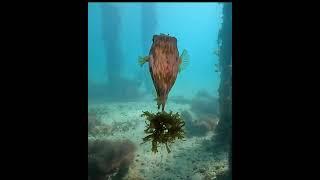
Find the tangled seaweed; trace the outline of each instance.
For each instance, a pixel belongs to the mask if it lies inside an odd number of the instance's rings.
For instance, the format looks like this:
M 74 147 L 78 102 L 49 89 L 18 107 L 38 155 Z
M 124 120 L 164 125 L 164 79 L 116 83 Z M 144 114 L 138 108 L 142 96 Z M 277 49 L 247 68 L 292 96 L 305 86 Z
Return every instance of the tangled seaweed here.
M 152 141 L 152 149 L 151 149 L 154 153 L 158 152 L 157 147 L 158 149 L 158 143 L 167 145 L 166 146 L 167 152 L 169 153 L 171 152 L 168 146 L 168 144 L 175 143 L 173 142 L 177 139 L 183 139 L 185 136 L 185 132 L 183 128 L 185 124 L 178 113 L 173 114 L 172 111 L 170 113 L 164 112 L 166 111 L 160 112 L 155 113 L 157 114 L 153 114 L 147 111 L 146 111 L 140 116 L 143 117 L 144 115 L 149 123 L 146 122 L 146 128 L 144 132 L 149 135 L 143 138 L 143 143 L 150 141 Z

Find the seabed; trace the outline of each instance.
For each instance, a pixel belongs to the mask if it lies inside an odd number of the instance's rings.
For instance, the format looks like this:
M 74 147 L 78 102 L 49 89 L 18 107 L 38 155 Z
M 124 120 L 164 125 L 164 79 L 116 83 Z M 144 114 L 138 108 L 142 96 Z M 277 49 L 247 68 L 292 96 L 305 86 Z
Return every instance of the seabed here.
M 155 113 L 158 111 L 154 102 L 127 102 L 125 103 L 112 103 L 89 105 L 88 110 L 90 112 L 95 112 L 101 121 L 107 126 L 111 127 L 112 131 L 111 130 L 107 133 L 99 133 L 94 136 L 88 136 L 88 139 L 128 140 L 132 141 L 137 147 L 133 162 L 130 166 L 128 174 L 123 178 L 126 180 L 148 180 L 152 179 L 165 180 L 173 180 L 180 179 L 187 180 L 216 179 L 217 175 L 226 172 L 228 167 L 228 157 L 227 153 L 214 153 L 214 149 L 211 148 L 213 132 L 209 132 L 204 136 L 185 137 L 185 141 L 178 140 L 170 146 L 171 152 L 168 153 L 165 146 L 161 146 L 157 149 L 160 151 L 154 154 L 151 150 L 151 142 L 141 144 L 144 136 L 145 138 L 145 118 L 141 117 L 142 111 L 147 111 Z M 166 111 L 181 112 L 188 109 L 193 117 L 189 104 L 177 104 L 172 102 L 167 104 Z

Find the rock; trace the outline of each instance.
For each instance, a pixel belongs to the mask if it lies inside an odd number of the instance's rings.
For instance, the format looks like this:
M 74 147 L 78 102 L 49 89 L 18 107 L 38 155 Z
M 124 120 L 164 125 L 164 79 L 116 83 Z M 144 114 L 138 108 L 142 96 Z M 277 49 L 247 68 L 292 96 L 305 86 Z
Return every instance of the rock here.
M 200 174 L 201 173 L 205 173 L 206 170 L 204 168 L 200 168 L 202 169 L 199 169 Z
M 202 180 L 203 178 L 203 176 L 201 174 L 197 173 L 195 174 L 191 177 L 191 180 Z

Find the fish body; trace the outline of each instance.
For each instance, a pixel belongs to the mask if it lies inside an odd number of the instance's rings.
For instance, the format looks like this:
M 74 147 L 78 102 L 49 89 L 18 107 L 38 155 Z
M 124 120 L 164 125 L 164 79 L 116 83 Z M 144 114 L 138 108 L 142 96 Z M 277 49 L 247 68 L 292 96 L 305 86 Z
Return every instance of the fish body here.
M 153 35 L 153 43 L 150 49 L 149 56 L 144 57 L 139 59 L 142 66 L 145 62 L 149 62 L 149 68 L 150 74 L 154 84 L 157 96 L 156 101 L 157 99 L 158 110 L 162 105 L 162 112 L 164 110 L 168 95 L 176 80 L 178 72 L 181 70 L 181 66 L 183 61 L 181 56 L 179 58 L 179 53 L 177 45 L 177 39 L 168 35 L 162 34 L 158 35 Z
M 175 37 L 171 37 L 167 35 L 159 35 L 153 35 L 153 43 L 150 50 L 149 55 L 149 69 L 155 88 L 157 93 L 158 109 L 160 108 L 160 105 L 162 105 L 162 110 L 163 112 L 166 103 L 169 92 L 174 84 L 178 73 L 180 61 L 179 60 L 179 54 L 177 46 L 177 40 Z

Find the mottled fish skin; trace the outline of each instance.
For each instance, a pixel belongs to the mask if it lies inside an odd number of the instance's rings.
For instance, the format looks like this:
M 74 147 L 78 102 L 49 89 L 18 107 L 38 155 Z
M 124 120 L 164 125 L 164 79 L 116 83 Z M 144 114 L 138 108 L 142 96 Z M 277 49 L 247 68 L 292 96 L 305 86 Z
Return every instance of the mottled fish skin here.
M 150 72 L 155 88 L 157 92 L 158 104 L 158 110 L 160 107 L 161 104 L 163 112 L 165 106 L 168 94 L 175 82 L 178 73 L 179 65 L 179 54 L 177 46 L 177 39 L 168 35 L 160 34 L 162 35 L 153 35 L 153 43 L 149 53 L 149 68 Z

